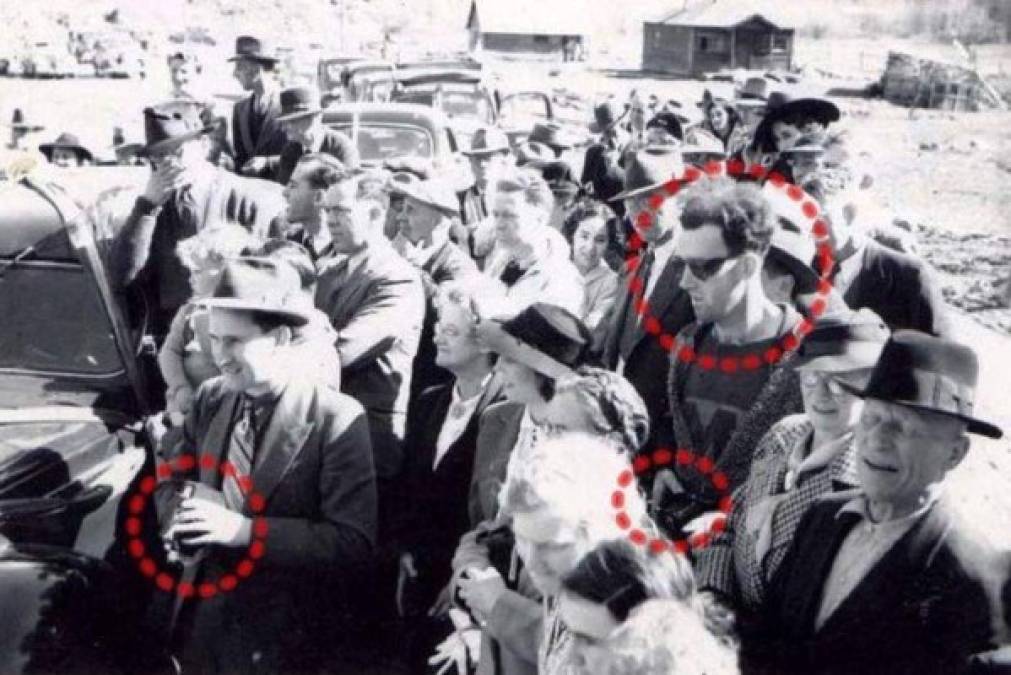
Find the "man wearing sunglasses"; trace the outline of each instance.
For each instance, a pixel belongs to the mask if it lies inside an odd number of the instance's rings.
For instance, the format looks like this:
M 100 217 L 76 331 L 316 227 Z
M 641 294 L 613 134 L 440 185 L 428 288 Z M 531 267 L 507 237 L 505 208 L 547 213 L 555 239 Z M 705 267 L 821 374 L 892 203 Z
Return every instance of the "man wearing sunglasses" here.
M 730 480 L 726 490 L 716 490 L 709 477 L 693 465 L 678 465 L 657 475 L 652 493 L 665 528 L 674 533 L 702 513 L 716 509 L 721 496 L 731 493 L 747 476 L 754 447 L 771 425 L 786 415 L 801 411 L 800 393 L 795 375 L 764 359 L 767 351 L 780 345 L 801 318 L 790 305 L 773 303 L 763 289 L 761 272 L 776 223 L 774 212 L 758 187 L 724 178 L 702 179 L 686 191 L 681 219 L 682 228 L 674 247 L 684 269 L 679 285 L 689 295 L 696 319 L 679 333 L 676 345 L 690 347 L 696 354 L 716 357 L 710 368 L 700 358 L 688 364 L 673 354 L 668 393 L 676 448 L 688 448 L 711 463 Z

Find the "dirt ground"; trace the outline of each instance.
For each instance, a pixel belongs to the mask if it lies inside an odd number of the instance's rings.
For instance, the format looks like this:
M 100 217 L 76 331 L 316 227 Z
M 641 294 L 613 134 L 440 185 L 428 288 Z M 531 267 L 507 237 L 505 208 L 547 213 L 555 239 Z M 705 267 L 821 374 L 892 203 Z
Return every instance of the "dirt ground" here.
M 938 269 L 946 299 L 953 305 L 960 338 L 976 347 L 982 360 L 982 382 L 977 405 L 980 413 L 998 421 L 1011 433 L 1011 401 L 1005 384 L 1011 380 L 1011 310 L 1007 306 L 1011 271 L 1011 192 L 1007 188 L 1011 165 L 1011 112 L 960 113 L 901 109 L 881 100 L 836 99 L 844 114 L 841 124 L 850 131 L 852 146 L 876 180 L 872 189 L 884 213 L 914 234 L 919 251 Z M 125 127 L 128 137 L 140 138 L 141 108 L 158 100 L 167 89 L 163 73 L 147 80 L 34 80 L 0 79 L 0 120 L 9 120 L 12 108 L 21 107 L 30 118 L 48 126 L 37 140 L 42 141 L 63 131 L 73 131 L 100 154 L 110 154 L 113 125 Z M 1011 442 L 974 440 L 974 451 L 952 480 L 952 492 L 984 533 L 1004 547 L 1011 548 L 1007 525 L 1011 520 Z M 506 64 L 496 67 L 501 81 L 516 89 L 529 87 L 562 88 L 579 92 L 591 100 L 612 92 L 624 97 L 631 88 L 689 102 L 697 101 L 706 85 L 701 82 L 646 78 L 631 70 L 590 71 L 526 64 Z M 853 81 L 866 80 L 885 65 L 882 54 L 836 44 L 798 44 L 798 57 L 823 71 L 836 71 Z M 239 93 L 224 62 L 210 91 L 220 94 Z M 985 53 L 988 70 L 1002 74 L 1011 50 L 1005 48 Z M 725 83 L 711 85 L 716 94 L 730 94 Z M 827 85 L 819 80 L 812 89 Z

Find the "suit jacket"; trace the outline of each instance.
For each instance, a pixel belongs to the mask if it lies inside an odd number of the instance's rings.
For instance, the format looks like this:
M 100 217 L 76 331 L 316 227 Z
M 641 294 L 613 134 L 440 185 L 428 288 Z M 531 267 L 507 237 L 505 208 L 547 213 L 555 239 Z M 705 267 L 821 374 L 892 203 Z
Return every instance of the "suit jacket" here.
M 890 249 L 872 240 L 867 240 L 862 250 L 856 254 L 862 257 L 860 270 L 843 295 L 848 306 L 855 310 L 866 307 L 876 312 L 892 330 L 913 329 L 941 336 L 951 335 L 945 302 L 933 274 L 924 262 L 913 256 Z
M 429 387 L 450 381 L 451 374 L 435 364 L 436 352 L 434 341 L 434 326 L 437 318 L 436 309 L 434 304 L 439 284 L 452 280 L 458 280 L 469 274 L 478 274 L 477 267 L 473 260 L 461 249 L 451 241 L 446 241 L 420 268 L 421 278 L 424 289 L 426 305 L 418 351 L 414 361 L 411 389 L 411 401 L 417 400 L 419 394 Z
M 480 430 L 478 437 L 474 472 L 471 484 L 468 509 L 470 517 L 471 526 L 475 527 L 484 521 L 491 520 L 497 516 L 499 491 L 504 482 L 509 459 L 518 437 L 525 408 L 523 404 L 505 401 L 488 408 L 481 417 Z
M 281 124 L 277 119 L 281 112 L 279 94 L 278 90 L 271 90 L 266 93 L 268 104 L 266 115 L 261 118 L 253 107 L 253 95 L 241 99 L 234 105 L 232 115 L 233 147 L 236 170 L 240 170 L 249 159 L 259 156 L 269 157 L 269 168 L 259 177 L 272 178 L 276 173 L 280 155 L 288 141 L 287 137 Z
M 602 143 L 597 143 L 590 146 L 585 153 L 583 169 L 580 181 L 580 185 L 592 184 L 594 196 L 602 201 L 606 201 L 616 195 L 624 189 L 624 170 L 616 161 L 607 157 L 609 146 Z M 625 208 L 622 202 L 618 201 L 609 203 L 619 218 L 623 218 L 625 214 Z
M 342 365 L 342 390 L 364 406 L 368 415 L 377 474 L 381 479 L 393 478 L 400 471 L 413 361 L 417 351 L 424 314 L 424 294 L 418 271 L 400 257 L 384 239 L 371 242 L 360 260 L 349 261 L 347 257 L 332 261 L 321 270 L 315 304 L 328 316 L 338 333 L 337 346 Z
M 349 137 L 334 129 L 326 128 L 319 152 L 331 155 L 342 163 L 347 169 L 356 169 L 360 163 L 359 153 L 357 148 Z M 305 148 L 298 142 L 287 142 L 282 149 L 275 178 L 281 185 L 286 185 L 290 178 L 298 161 L 306 152 Z
M 819 629 L 814 629 L 826 581 L 839 548 L 860 517 L 839 513 L 840 507 L 855 495 L 851 492 L 833 494 L 811 508 L 799 526 L 791 550 L 773 578 L 758 637 L 766 650 L 759 651 L 760 672 L 793 673 L 883 674 L 951 674 L 965 671 L 970 655 L 994 647 L 988 596 L 981 581 L 995 558 L 986 548 L 970 540 L 964 525 L 959 523 L 943 500 L 933 505 L 874 567 Z M 745 655 L 753 650 L 745 639 Z
M 354 400 L 327 387 L 317 387 L 295 379 L 286 386 L 259 441 L 251 478 L 255 491 L 267 500 L 262 515 L 267 524 L 263 555 L 250 575 L 233 591 L 193 603 L 184 626 L 184 652 L 204 669 L 214 662 L 220 670 L 243 672 L 284 672 L 320 656 L 320 631 L 333 624 L 334 610 L 348 611 L 342 602 L 338 584 L 370 561 L 376 529 L 376 486 L 365 413 Z M 201 386 L 174 452 L 210 455 L 219 461 L 225 461 L 239 394 L 227 389 L 219 377 Z M 233 568 L 246 549 L 211 548 L 201 571 L 202 578 L 212 581 Z M 216 468 L 208 469 L 198 464 L 187 477 L 220 490 L 222 477 Z
M 142 197 L 136 200 L 134 207 L 112 244 L 111 262 L 116 280 L 121 287 L 126 287 L 139 279 L 164 318 L 170 322 L 176 311 L 190 298 L 189 274 L 176 255 L 176 245 L 211 224 L 230 223 L 242 225 L 261 238 L 271 237 L 273 219 L 285 208 L 280 186 L 272 182 L 238 176 L 219 168 L 210 168 L 208 181 L 191 187 L 190 192 L 194 201 L 192 210 L 180 209 L 175 192 L 162 207 L 156 207 Z M 160 328 L 157 332 L 164 333 L 169 325 L 165 323 Z
M 640 296 L 631 292 L 631 279 L 641 274 L 637 268 L 627 264 L 617 292 L 610 317 L 601 321 L 597 336 L 598 343 L 602 344 L 602 361 L 605 368 L 616 369 L 620 360 L 624 361 L 624 377 L 632 384 L 643 399 L 650 416 L 651 438 L 645 449 L 668 445 L 673 441 L 670 429 L 665 376 L 669 366 L 669 353 L 662 347 L 659 336 L 646 333 L 646 320 L 637 323 L 635 303 Z M 684 266 L 671 257 L 665 265 L 649 299 L 650 314 L 659 321 L 664 333 L 674 336 L 695 317 L 689 296 L 679 287 Z
M 400 550 L 413 553 L 417 563 L 431 572 L 425 582 L 437 592 L 449 581 L 451 560 L 460 538 L 470 527 L 468 515 L 468 500 L 473 472 L 481 416 L 488 407 L 501 399 L 502 382 L 493 375 L 480 397 L 473 414 L 460 437 L 453 442 L 437 466 L 433 468 L 438 438 L 449 412 L 455 381 L 435 386 L 423 392 L 412 407 L 407 426 L 404 469 L 402 480 L 402 500 L 397 516 L 395 534 Z M 434 596 L 424 603 L 430 606 Z

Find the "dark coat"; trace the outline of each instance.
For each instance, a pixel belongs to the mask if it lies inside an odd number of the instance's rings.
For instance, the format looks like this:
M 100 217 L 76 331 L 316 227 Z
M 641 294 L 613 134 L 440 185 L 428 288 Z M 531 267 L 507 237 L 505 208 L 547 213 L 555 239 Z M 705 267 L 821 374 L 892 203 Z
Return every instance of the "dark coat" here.
M 360 405 L 344 394 L 297 380 L 288 383 L 263 433 L 251 477 L 254 489 L 267 500 L 262 516 L 268 524 L 263 557 L 256 561 L 255 571 L 231 592 L 191 603 L 182 625 L 183 660 L 201 664 L 194 672 L 288 672 L 321 657 L 322 631 L 333 628 L 334 611 L 348 610 L 342 605 L 339 581 L 350 577 L 372 558 L 376 524 L 376 489 L 366 417 Z M 239 403 L 239 394 L 228 390 L 218 377 L 201 386 L 174 453 L 208 454 L 220 461 L 226 459 L 234 412 Z M 215 548 L 203 563 L 202 578 L 214 580 L 233 568 L 245 551 Z M 217 470 L 197 467 L 187 477 L 220 490 L 221 476 Z
M 833 494 L 811 508 L 801 522 L 791 548 L 770 585 L 769 600 L 761 618 L 761 630 L 744 642 L 746 661 L 757 659 L 761 666 L 754 672 L 852 674 L 953 674 L 965 671 L 970 655 L 994 647 L 989 602 L 982 580 L 993 557 L 986 548 L 970 540 L 964 523 L 959 523 L 945 502 L 936 503 L 869 572 L 819 630 L 814 628 L 825 584 L 842 541 L 860 519 L 847 514 L 837 517 L 840 508 L 854 493 Z
M 620 358 L 624 360 L 624 376 L 635 388 L 645 403 L 650 416 L 651 436 L 646 450 L 665 445 L 669 446 L 672 441 L 665 374 L 669 366 L 669 354 L 663 347 L 658 336 L 647 333 L 645 320 L 636 325 L 635 298 L 631 290 L 631 279 L 639 274 L 632 266 L 626 265 L 610 317 L 600 322 L 600 329 L 605 332 L 595 338 L 602 346 L 601 360 L 605 368 L 616 369 Z M 684 267 L 671 256 L 662 272 L 649 299 L 650 314 L 659 321 L 663 333 L 674 335 L 695 318 L 690 298 L 679 286 Z
M 525 408 L 523 404 L 504 401 L 489 407 L 481 417 L 480 432 L 477 441 L 477 453 L 470 491 L 468 508 L 471 526 L 476 527 L 482 522 L 495 519 L 497 515 L 499 490 L 504 483 L 509 459 L 518 437 Z
M 413 554 L 426 592 L 421 602 L 427 608 L 448 581 L 451 573 L 450 563 L 460 537 L 469 530 L 468 501 L 474 466 L 481 416 L 488 407 L 501 399 L 502 382 L 494 375 L 484 391 L 464 432 L 449 448 L 437 467 L 432 469 L 438 437 L 449 412 L 454 384 L 450 382 L 429 388 L 418 397 L 408 418 L 400 508 L 397 516 L 395 534 L 399 550 Z
M 619 193 L 624 189 L 624 171 L 618 164 L 618 159 L 608 157 L 609 146 L 602 143 L 596 143 L 588 148 L 585 154 L 583 169 L 580 180 L 581 185 L 592 184 L 594 197 L 609 204 L 619 218 L 623 218 L 625 214 L 625 206 L 621 201 L 611 202 L 607 201 Z
M 431 386 L 447 382 L 452 378 L 448 372 L 436 365 L 436 348 L 434 342 L 434 327 L 437 317 L 435 302 L 439 284 L 453 280 L 458 280 L 470 274 L 478 274 L 477 266 L 471 258 L 453 242 L 447 241 L 420 268 L 426 303 L 425 316 L 422 328 L 418 351 L 414 361 L 411 389 L 411 400 L 415 401 L 420 393 Z
M 360 161 L 358 150 L 350 138 L 344 134 L 334 129 L 326 128 L 324 132 L 324 138 L 319 152 L 333 156 L 348 169 L 358 168 Z M 281 151 L 276 176 L 276 181 L 283 185 L 287 184 L 299 159 L 305 154 L 305 148 L 298 142 L 288 142 Z
M 286 133 L 277 118 L 281 113 L 279 92 L 271 90 L 268 94 L 268 107 L 265 115 L 261 117 L 252 107 L 253 99 L 252 95 L 240 100 L 234 105 L 232 115 L 233 149 L 236 170 L 241 170 L 244 164 L 253 157 L 263 156 L 269 158 L 268 171 L 259 177 L 272 178 L 275 174 L 280 155 L 288 141 Z
M 412 370 L 424 316 L 424 294 L 418 271 L 400 257 L 384 239 L 372 243 L 348 273 L 347 258 L 334 260 L 321 271 L 316 294 L 316 304 L 330 319 L 338 334 L 337 347 L 342 363 L 342 391 L 351 396 L 366 408 L 372 438 L 377 476 L 381 479 L 393 478 L 400 469 Z
M 893 331 L 900 329 L 913 329 L 941 336 L 950 336 L 951 332 L 944 300 L 934 275 L 923 261 L 913 256 L 890 249 L 872 240 L 868 240 L 862 250 L 856 254 L 862 256 L 861 269 L 844 293 L 844 299 L 849 307 L 855 310 L 866 307 L 877 313 Z
M 211 173 L 213 177 L 207 185 L 192 186 L 191 191 L 195 204 L 192 212 L 180 213 L 174 192 L 163 206 L 157 208 L 141 196 L 112 243 L 111 264 L 115 278 L 120 287 L 126 287 L 140 279 L 165 322 L 162 327 L 159 320 L 153 328 L 156 334 L 165 332 L 176 311 L 191 297 L 188 272 L 176 254 L 176 246 L 182 240 L 192 236 L 207 226 L 220 223 L 240 224 L 262 239 L 272 235 L 272 222 L 285 206 L 279 185 L 258 179 L 241 177 L 216 167 Z

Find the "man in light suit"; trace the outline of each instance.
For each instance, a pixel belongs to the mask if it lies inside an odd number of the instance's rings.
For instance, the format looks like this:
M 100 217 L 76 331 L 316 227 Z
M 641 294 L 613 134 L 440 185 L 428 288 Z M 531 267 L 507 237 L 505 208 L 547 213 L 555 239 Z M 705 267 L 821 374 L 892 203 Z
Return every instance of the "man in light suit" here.
M 260 39 L 250 36 L 239 36 L 236 41 L 236 54 L 228 60 L 235 63 L 233 74 L 243 89 L 251 94 L 234 105 L 232 119 L 234 163 L 238 173 L 264 178 L 273 178 L 279 156 L 287 142 L 287 137 L 281 124 L 277 119 L 281 110 L 278 90 L 272 81 L 273 71 L 279 60 Z
M 639 256 L 628 262 L 610 318 L 601 320 L 595 342 L 602 347 L 602 365 L 624 375 L 643 398 L 650 416 L 651 438 L 643 451 L 673 444 L 667 404 L 666 378 L 658 375 L 669 368 L 669 354 L 661 342 L 660 334 L 675 335 L 694 318 L 690 297 L 679 287 L 684 267 L 674 256 L 674 236 L 680 228 L 678 211 L 673 197 L 668 197 L 647 222 L 639 219 L 637 214 L 650 211 L 649 200 L 656 195 L 667 196 L 663 184 L 684 172 L 677 150 L 658 146 L 645 148 L 632 156 L 625 174 L 625 190 L 615 196 L 614 200 L 623 202 L 645 247 Z M 649 312 L 643 316 L 636 309 L 644 299 Z M 660 332 L 650 332 L 657 327 Z
M 744 634 L 744 656 L 775 673 L 958 673 L 966 671 L 971 656 L 995 646 L 989 597 L 1006 582 L 1007 566 L 959 520 L 943 493 L 944 477 L 964 459 L 970 444 L 967 432 L 999 439 L 1002 430 L 973 416 L 972 407 L 979 369 L 974 351 L 963 345 L 916 331 L 897 331 L 885 347 L 865 390 L 839 385 L 866 401 L 855 435 L 861 490 L 836 495 L 812 507 L 800 524 L 788 555 L 774 577 L 758 629 Z
M 333 156 L 348 170 L 357 169 L 360 162 L 357 148 L 349 137 L 339 131 L 324 126 L 322 122 L 322 114 L 319 91 L 312 87 L 299 86 L 282 90 L 280 94 L 281 113 L 278 119 L 284 129 L 288 140 L 280 155 L 275 176 L 276 180 L 283 185 L 287 184 L 299 159 L 306 154 L 321 153 Z
M 296 302 L 299 284 L 293 268 L 264 258 L 241 258 L 226 264 L 214 296 L 206 301 L 214 359 L 223 374 L 202 386 L 184 423 L 182 438 L 170 451 L 171 456 L 213 457 L 215 464 L 200 462 L 176 477 L 196 483 L 199 490 L 162 518 L 171 517 L 164 538 L 203 553 L 193 585 L 210 584 L 221 589 L 211 597 L 200 597 L 182 606 L 176 626 L 176 648 L 186 672 L 307 672 L 334 655 L 329 653 L 341 616 L 349 614 L 342 582 L 371 561 L 376 523 L 376 491 L 367 424 L 363 409 L 352 398 L 298 376 L 298 363 L 290 354 L 293 327 L 306 324 L 307 314 Z M 228 590 L 222 580 L 238 571 L 243 557 L 254 561 L 253 571 Z M 235 471 L 218 470 L 224 461 Z
M 142 195 L 137 198 L 132 210 L 112 244 L 110 266 L 119 287 L 126 288 L 136 284 L 155 307 L 150 327 L 155 336 L 164 336 L 176 312 L 190 297 L 189 274 L 176 254 L 176 245 L 209 225 L 224 223 L 238 223 L 260 237 L 268 237 L 273 219 L 284 209 L 281 189 L 275 183 L 237 176 L 209 163 L 207 131 L 196 107 L 186 102 L 170 102 L 144 110 L 146 145 L 139 151 L 152 164 L 152 172 Z

